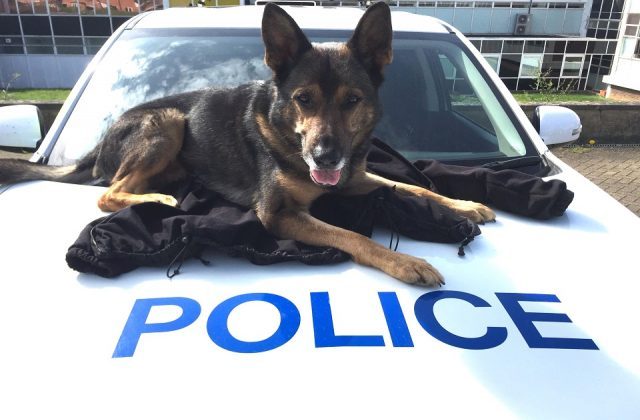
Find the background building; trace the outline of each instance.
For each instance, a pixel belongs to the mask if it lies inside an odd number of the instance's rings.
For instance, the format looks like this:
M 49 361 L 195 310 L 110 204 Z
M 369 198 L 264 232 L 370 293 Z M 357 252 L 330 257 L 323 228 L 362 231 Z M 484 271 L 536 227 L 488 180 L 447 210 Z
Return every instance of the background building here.
M 620 31 L 618 40 L 619 40 L 610 75 L 604 77 L 604 82 L 609 84 L 607 91 L 607 97 L 612 97 L 618 99 L 640 99 L 640 61 L 640 0 L 628 0 L 625 6 L 625 10 L 623 16 L 623 24 Z
M 419 14 L 434 16 L 455 26 L 467 35 L 491 64 L 508 87 L 513 90 L 526 90 L 538 88 L 542 81 L 554 87 L 571 90 L 603 89 L 602 77 L 609 73 L 616 48 L 624 0 L 548 1 L 449 1 L 397 0 L 388 2 L 392 8 Z M 115 29 L 133 15 L 141 12 L 173 6 L 187 6 L 192 0 L 0 0 L 0 86 L 4 86 L 16 74 L 22 75 L 12 83 L 12 87 L 69 87 L 73 85 L 90 59 Z M 207 6 L 237 4 L 245 0 L 203 0 Z M 357 2 L 326 0 L 317 4 L 355 6 Z

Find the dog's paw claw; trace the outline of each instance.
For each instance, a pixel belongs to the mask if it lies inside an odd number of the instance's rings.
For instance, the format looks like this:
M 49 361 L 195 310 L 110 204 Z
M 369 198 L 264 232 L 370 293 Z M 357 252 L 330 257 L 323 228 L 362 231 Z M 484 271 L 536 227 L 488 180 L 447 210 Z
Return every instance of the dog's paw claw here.
M 174 207 L 178 207 L 178 202 L 176 198 L 172 196 L 163 194 L 148 194 L 147 197 L 151 202 L 155 202 L 163 204 Z
M 445 284 L 443 276 L 431 265 L 422 259 L 403 254 L 397 254 L 393 265 L 390 269 L 389 274 L 398 279 L 406 283 L 430 287 L 440 287 Z

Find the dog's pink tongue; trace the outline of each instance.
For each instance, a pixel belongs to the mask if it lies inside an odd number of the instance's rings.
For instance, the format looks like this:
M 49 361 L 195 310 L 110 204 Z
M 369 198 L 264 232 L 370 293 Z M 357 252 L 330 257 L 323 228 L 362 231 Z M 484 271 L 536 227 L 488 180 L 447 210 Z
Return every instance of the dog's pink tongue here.
M 341 170 L 329 170 L 315 169 L 311 171 L 311 175 L 315 181 L 319 184 L 328 185 L 335 185 L 339 182 L 341 175 Z

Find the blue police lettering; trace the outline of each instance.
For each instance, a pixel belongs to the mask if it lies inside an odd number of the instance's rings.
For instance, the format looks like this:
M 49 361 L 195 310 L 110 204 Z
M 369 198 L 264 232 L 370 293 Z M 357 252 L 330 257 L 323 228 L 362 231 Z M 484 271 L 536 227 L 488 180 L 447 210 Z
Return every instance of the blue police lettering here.
M 597 344 L 589 339 L 565 338 L 559 338 L 543 337 L 535 327 L 533 323 L 534 321 L 571 323 L 572 322 L 566 314 L 560 313 L 548 313 L 526 312 L 519 304 L 520 301 L 534 302 L 550 302 L 559 303 L 560 301 L 555 295 L 543 294 L 498 293 L 496 293 L 498 298 L 511 318 L 530 348 L 571 349 L 598 350 Z
M 396 294 L 392 292 L 378 292 L 379 297 L 389 332 L 391 337 L 392 343 L 394 347 L 413 347 L 413 341 L 403 313 L 398 299 Z
M 333 319 L 329 299 L 329 294 L 326 292 L 311 292 L 311 298 L 312 316 L 314 329 L 315 347 L 338 347 L 353 346 L 357 347 L 374 346 L 385 346 L 383 336 L 349 335 L 336 336 L 334 330 Z
M 135 302 L 112 357 L 116 358 L 133 356 L 139 340 L 142 334 L 173 331 L 184 328 L 193 323 L 199 316 L 201 312 L 201 308 L 198 302 L 190 298 L 178 297 L 162 298 L 139 299 Z M 153 306 L 176 306 L 182 309 L 182 313 L 180 317 L 170 322 L 150 324 L 146 323 L 149 314 Z
M 300 324 L 300 314 L 296 306 L 289 300 L 278 295 L 266 293 L 253 293 L 233 297 L 223 302 L 212 311 L 207 323 L 207 331 L 210 338 L 217 345 L 229 351 L 241 353 L 254 353 L 272 350 L 288 342 L 296 333 Z M 280 324 L 276 331 L 267 339 L 256 342 L 248 342 L 237 339 L 229 332 L 227 324 L 228 318 L 232 310 L 242 304 L 251 301 L 263 301 L 271 304 L 280 312 Z
M 417 320 L 424 329 L 435 338 L 447 344 L 460 348 L 477 350 L 493 348 L 503 343 L 507 337 L 507 329 L 503 327 L 487 327 L 487 331 L 483 336 L 473 338 L 461 337 L 450 332 L 443 327 L 436 318 L 433 310 L 435 303 L 443 299 L 458 299 L 466 301 L 475 307 L 490 307 L 490 304 L 478 297 L 468 293 L 457 291 L 435 291 L 420 296 L 415 303 L 414 310 Z
M 207 321 L 206 332 L 213 343 L 225 350 L 238 353 L 256 353 L 274 350 L 288 343 L 297 333 L 301 320 L 300 312 L 294 303 L 279 295 L 267 293 L 250 293 L 232 297 L 217 305 L 210 314 Z M 184 297 L 136 299 L 113 354 L 113 358 L 132 357 L 143 334 L 154 333 L 168 333 L 190 326 L 200 316 L 201 308 L 197 301 Z M 491 308 L 490 304 L 482 298 L 469 293 L 457 291 L 433 291 L 422 295 L 415 301 L 414 314 L 418 322 L 426 332 L 439 341 L 455 347 L 473 350 L 482 350 L 496 347 L 504 343 L 509 335 L 505 326 L 487 326 L 484 334 L 477 337 L 463 337 L 448 331 L 436 317 L 434 311 L 435 304 L 445 299 L 455 299 L 464 301 L 476 308 Z M 530 312 L 524 311 L 518 302 L 561 302 L 554 294 L 495 293 L 498 299 L 530 348 L 571 349 L 598 350 L 596 344 L 590 339 L 543 337 L 532 322 L 538 321 L 553 322 L 571 322 L 567 314 Z M 344 347 L 381 347 L 386 345 L 383 335 L 335 335 L 329 292 L 311 292 L 310 299 L 315 348 Z M 276 331 L 268 338 L 254 342 L 242 341 L 233 336 L 228 327 L 228 319 L 231 311 L 245 302 L 260 301 L 271 304 L 280 314 L 280 323 Z M 412 336 L 396 292 L 378 292 L 378 298 L 393 347 L 414 347 Z M 173 321 L 158 323 L 148 323 L 147 318 L 153 306 L 178 306 L 182 311 L 181 315 Z

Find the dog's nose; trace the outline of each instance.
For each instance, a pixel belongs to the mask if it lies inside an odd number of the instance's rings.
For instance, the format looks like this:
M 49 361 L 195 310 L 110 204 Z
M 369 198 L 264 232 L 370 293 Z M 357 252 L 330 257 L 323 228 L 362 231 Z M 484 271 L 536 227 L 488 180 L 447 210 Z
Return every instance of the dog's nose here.
M 338 165 L 342 158 L 342 152 L 337 148 L 333 147 L 319 146 L 314 147 L 312 154 L 313 159 L 316 164 L 319 168 L 334 168 Z
M 337 146 L 339 143 L 337 139 L 332 135 L 328 133 L 320 136 L 316 145 L 313 149 L 311 154 L 314 161 L 318 168 L 325 169 L 334 169 L 339 163 L 343 156 L 341 149 Z

